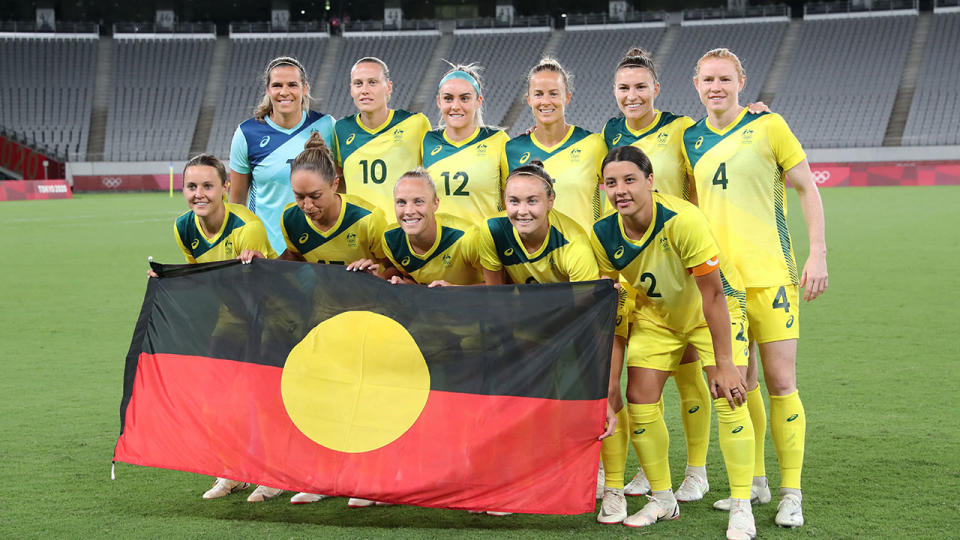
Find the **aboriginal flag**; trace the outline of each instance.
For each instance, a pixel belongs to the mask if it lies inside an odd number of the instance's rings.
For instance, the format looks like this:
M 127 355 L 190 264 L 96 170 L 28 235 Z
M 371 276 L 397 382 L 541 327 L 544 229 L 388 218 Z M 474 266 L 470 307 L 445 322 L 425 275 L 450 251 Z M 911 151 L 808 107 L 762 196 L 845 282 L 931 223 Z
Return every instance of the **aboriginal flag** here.
M 420 286 L 393 285 L 370 275 L 348 272 L 341 266 L 257 260 L 249 265 L 230 262 L 177 266 L 155 265 L 159 279 L 150 279 L 127 359 L 121 408 L 121 433 L 115 449 L 114 461 L 200 473 L 299 491 L 431 507 L 557 514 L 591 513 L 605 409 L 617 295 L 610 281 L 538 285 L 428 289 Z

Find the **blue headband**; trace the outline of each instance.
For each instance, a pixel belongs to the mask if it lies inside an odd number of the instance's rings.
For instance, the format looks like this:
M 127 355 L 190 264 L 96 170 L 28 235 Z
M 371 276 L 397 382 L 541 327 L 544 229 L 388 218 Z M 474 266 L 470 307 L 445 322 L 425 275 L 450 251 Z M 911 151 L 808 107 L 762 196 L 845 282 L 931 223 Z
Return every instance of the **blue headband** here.
M 481 95 L 477 81 L 473 76 L 466 72 L 461 70 L 456 70 L 449 73 L 442 78 L 438 86 L 438 92 L 444 83 L 452 79 L 461 79 L 471 84 L 479 97 Z

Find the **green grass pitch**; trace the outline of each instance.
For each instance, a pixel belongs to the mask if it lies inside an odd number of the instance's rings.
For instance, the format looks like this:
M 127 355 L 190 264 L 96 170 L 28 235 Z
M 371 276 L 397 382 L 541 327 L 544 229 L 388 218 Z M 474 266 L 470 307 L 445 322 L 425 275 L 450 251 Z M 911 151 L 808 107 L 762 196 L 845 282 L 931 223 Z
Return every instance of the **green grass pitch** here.
M 200 500 L 211 479 L 192 474 L 117 464 L 117 480 L 110 481 L 110 460 L 118 432 L 123 363 L 144 292 L 147 255 L 164 262 L 183 262 L 172 238 L 172 221 L 186 208 L 179 194 L 80 195 L 71 200 L 0 203 L 0 356 L 3 368 L 0 385 L 0 533 L 4 538 L 49 537 L 451 537 L 495 536 L 508 538 L 657 536 L 719 538 L 725 529 L 726 514 L 710 510 L 710 503 L 726 494 L 727 482 L 714 432 L 708 466 L 712 490 L 704 501 L 681 506 L 681 519 L 642 530 L 597 525 L 592 514 L 559 517 L 518 515 L 498 518 L 403 506 L 349 511 L 343 498 L 302 506 L 289 505 L 289 496 L 262 504 L 248 504 L 240 494 L 214 501 Z M 958 292 L 960 288 L 960 228 L 957 187 L 890 188 L 835 188 L 822 191 L 827 213 L 830 286 L 825 296 L 803 307 L 798 376 L 808 419 L 804 481 L 805 528 L 781 531 L 773 523 L 777 501 L 754 509 L 760 538 L 954 537 L 960 529 L 960 428 L 958 409 Z M 675 386 L 669 382 L 666 395 L 674 483 L 679 483 L 685 459 Z M 790 194 L 790 220 L 800 265 L 806 258 L 806 236 L 796 195 Z M 767 469 L 774 490 L 779 480 L 772 440 L 767 435 Z M 563 474 L 550 463 L 543 463 L 543 475 Z M 638 510 L 642 500 L 630 498 L 630 512 Z M 637 466 L 631 450 L 628 474 Z

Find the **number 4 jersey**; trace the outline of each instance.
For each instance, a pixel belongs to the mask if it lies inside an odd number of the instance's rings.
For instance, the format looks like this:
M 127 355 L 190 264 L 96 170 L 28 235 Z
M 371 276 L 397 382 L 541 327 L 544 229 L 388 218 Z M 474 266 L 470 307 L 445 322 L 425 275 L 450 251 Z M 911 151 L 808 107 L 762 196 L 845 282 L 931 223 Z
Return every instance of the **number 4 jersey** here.
M 487 218 L 495 215 L 502 210 L 503 182 L 509 172 L 501 161 L 501 155 L 509 137 L 504 131 L 487 128 L 478 128 L 472 135 L 463 141 L 453 142 L 446 137 L 443 128 L 425 133 L 422 144 L 422 161 L 435 183 L 440 201 L 440 211 L 460 217 L 474 224 L 481 224 Z
M 787 223 L 787 209 L 783 171 L 789 170 L 806 159 L 802 147 L 781 116 L 771 113 L 749 114 L 745 108 L 730 125 L 718 131 L 704 118 L 684 132 L 684 150 L 688 168 L 687 175 L 695 178 L 699 206 L 709 220 L 722 252 L 733 259 L 747 287 L 766 287 L 799 283 L 798 273 Z
M 636 316 L 683 334 L 704 323 L 701 295 L 693 275 L 706 275 L 715 269 L 719 270 L 732 321 L 745 320 L 746 298 L 742 283 L 735 267 L 722 258 L 704 215 L 692 204 L 672 196 L 653 192 L 652 197 L 654 208 L 653 219 L 640 240 L 633 240 L 626 236 L 620 214 L 613 214 L 597 221 L 592 228 L 591 241 L 601 274 L 628 283 L 636 292 Z

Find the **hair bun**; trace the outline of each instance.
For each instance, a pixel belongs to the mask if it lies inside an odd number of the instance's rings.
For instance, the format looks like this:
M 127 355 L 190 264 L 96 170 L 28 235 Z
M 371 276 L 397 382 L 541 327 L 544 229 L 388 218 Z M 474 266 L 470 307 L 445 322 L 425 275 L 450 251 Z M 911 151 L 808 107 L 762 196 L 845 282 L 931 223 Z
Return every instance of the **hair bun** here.
M 626 52 L 625 58 L 638 57 L 649 57 L 649 53 L 643 49 L 638 47 L 633 47 Z
M 304 150 L 313 150 L 325 148 L 327 146 L 322 136 L 319 131 L 313 131 L 304 145 Z

